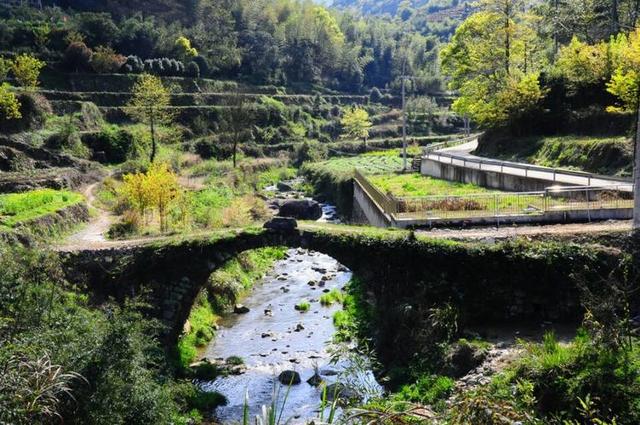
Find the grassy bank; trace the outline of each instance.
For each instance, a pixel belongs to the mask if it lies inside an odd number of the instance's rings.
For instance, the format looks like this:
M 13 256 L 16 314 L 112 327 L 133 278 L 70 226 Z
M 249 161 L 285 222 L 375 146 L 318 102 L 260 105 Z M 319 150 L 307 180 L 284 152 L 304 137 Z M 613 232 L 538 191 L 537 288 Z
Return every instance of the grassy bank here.
M 633 154 L 631 141 L 626 136 L 615 136 L 603 137 L 568 135 L 569 136 L 513 138 L 504 139 L 498 136 L 487 136 L 481 139 L 477 152 L 479 155 L 509 160 L 522 161 L 537 165 L 575 169 L 608 175 L 631 175 Z
M 16 227 L 22 224 L 56 212 L 72 205 L 78 204 L 84 200 L 83 196 L 79 194 L 67 191 L 61 191 L 50 189 L 40 189 L 27 192 L 11 194 L 0 194 L 0 228 L 11 229 Z
M 178 360 L 181 367 L 185 368 L 195 360 L 200 350 L 206 346 L 215 334 L 215 325 L 220 316 L 228 312 L 237 301 L 250 290 L 259 279 L 272 268 L 275 262 L 284 258 L 286 251 L 285 247 L 269 247 L 243 252 L 238 257 L 229 261 L 221 268 L 217 270 L 210 276 L 207 286 L 200 292 L 192 309 L 184 333 L 180 338 L 177 346 Z

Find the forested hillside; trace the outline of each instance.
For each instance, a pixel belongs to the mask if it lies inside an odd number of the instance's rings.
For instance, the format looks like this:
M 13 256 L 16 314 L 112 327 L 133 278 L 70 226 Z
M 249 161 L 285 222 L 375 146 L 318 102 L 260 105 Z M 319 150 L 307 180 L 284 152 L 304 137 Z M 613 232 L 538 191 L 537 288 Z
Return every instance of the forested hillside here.
M 412 31 L 408 32 L 396 22 L 374 18 L 360 18 L 349 12 L 330 10 L 311 2 L 260 0 L 200 0 L 188 2 L 161 0 L 147 0 L 133 3 L 120 1 L 63 0 L 44 3 L 59 6 L 38 11 L 33 9 L 0 9 L 0 51 L 31 51 L 49 62 L 58 62 L 69 71 L 117 72 L 128 56 L 127 72 L 138 72 L 144 61 L 165 58 L 182 62 L 168 65 L 162 72 L 169 74 L 184 74 L 218 78 L 240 78 L 258 84 L 292 85 L 299 84 L 319 84 L 334 90 L 359 91 L 366 87 L 384 88 L 396 84 L 397 76 L 404 70 L 417 77 L 415 87 L 422 92 L 440 90 L 436 65 L 436 39 Z M 106 54 L 108 65 L 98 68 L 88 65 L 88 51 L 97 49 Z M 186 39 L 180 45 L 176 40 L 180 35 Z
M 331 4 L 337 8 L 351 11 L 358 14 L 383 16 L 396 21 L 405 27 L 425 35 L 433 35 L 446 41 L 451 36 L 457 27 L 477 6 L 474 2 L 466 0 L 395 0 L 391 1 L 375 0 L 336 0 Z

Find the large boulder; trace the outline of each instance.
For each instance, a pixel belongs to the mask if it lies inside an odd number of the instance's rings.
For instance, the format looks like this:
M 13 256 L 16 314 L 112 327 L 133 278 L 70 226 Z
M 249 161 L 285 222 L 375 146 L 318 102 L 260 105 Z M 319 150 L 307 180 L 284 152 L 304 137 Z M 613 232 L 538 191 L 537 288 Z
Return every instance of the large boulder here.
M 284 182 L 280 181 L 282 182 L 278 182 L 276 186 L 278 190 L 278 191 L 285 192 L 290 192 L 294 190 L 291 184 Z
M 334 383 L 326 386 L 326 400 L 330 402 L 337 400 L 344 402 L 358 401 L 362 398 L 355 389 L 339 382 Z M 325 398 L 325 393 L 320 396 Z
M 297 223 L 294 218 L 286 217 L 275 217 L 263 224 L 263 228 L 278 231 L 294 231 L 297 227 Z
M 279 381 L 284 385 L 296 385 L 301 383 L 301 379 L 299 373 L 295 371 L 290 370 L 286 370 L 282 372 L 281 372 L 278 378 Z
M 469 342 L 465 340 L 461 340 L 451 345 L 445 356 L 445 365 L 444 370 L 445 374 L 453 378 L 459 379 L 480 365 L 486 358 L 488 350 L 485 348 Z
M 313 200 L 303 199 L 300 200 L 296 199 L 286 200 L 280 205 L 279 214 L 277 215 L 284 217 L 290 217 L 303 220 L 316 220 L 322 217 L 322 209 L 319 203 Z

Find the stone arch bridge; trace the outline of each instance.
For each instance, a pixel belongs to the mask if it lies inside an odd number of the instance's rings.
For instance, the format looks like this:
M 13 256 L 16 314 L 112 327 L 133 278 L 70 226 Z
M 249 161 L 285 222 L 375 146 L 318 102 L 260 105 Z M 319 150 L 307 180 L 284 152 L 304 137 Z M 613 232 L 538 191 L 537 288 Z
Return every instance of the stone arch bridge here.
M 104 250 L 83 250 L 62 253 L 65 270 L 70 281 L 85 284 L 93 303 L 98 304 L 112 298 L 119 301 L 141 294 L 147 295 L 151 308 L 149 314 L 162 320 L 168 327 L 167 339 L 174 341 L 179 334 L 197 295 L 213 271 L 242 251 L 269 246 L 303 247 L 330 255 L 349 268 L 364 284 L 368 301 L 377 313 L 373 317 L 377 342 L 393 351 L 398 338 L 415 327 L 425 316 L 428 308 L 449 303 L 458 308 L 460 325 L 507 321 L 527 321 L 531 322 L 573 320 L 580 319 L 579 292 L 571 276 L 585 270 L 594 283 L 617 267 L 624 250 L 591 243 L 503 242 L 496 243 L 468 242 L 417 238 L 410 232 L 349 227 L 350 231 L 331 230 L 296 230 L 292 231 L 254 230 L 231 232 L 223 236 L 156 242 L 145 245 Z

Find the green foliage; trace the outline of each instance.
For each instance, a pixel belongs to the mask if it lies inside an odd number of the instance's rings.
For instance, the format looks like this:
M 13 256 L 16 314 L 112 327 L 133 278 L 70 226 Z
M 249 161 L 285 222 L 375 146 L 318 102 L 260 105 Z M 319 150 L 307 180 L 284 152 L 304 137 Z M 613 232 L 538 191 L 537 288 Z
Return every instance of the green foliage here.
M 155 158 L 157 150 L 156 129 L 158 126 L 170 124 L 173 119 L 173 114 L 168 108 L 171 102 L 169 90 L 163 84 L 161 79 L 155 76 L 147 74 L 142 74 L 132 89 L 132 97 L 127 106 L 128 113 L 135 119 L 149 126 L 151 138 L 151 145 L 150 161 L 153 162 Z
M 368 112 L 363 108 L 355 107 L 346 110 L 343 114 L 341 121 L 346 136 L 357 139 L 361 139 L 366 142 L 366 140 L 369 136 L 369 130 L 372 126 Z
M 12 65 L 12 73 L 19 85 L 25 88 L 30 89 L 37 87 L 39 83 L 38 79 L 40 74 L 41 69 L 45 66 L 46 63 L 29 54 L 21 54 L 15 58 Z
M 27 192 L 11 194 L 0 194 L 0 227 L 5 226 L 12 228 L 31 220 L 53 213 L 67 207 L 84 201 L 82 195 L 66 191 L 59 191 L 51 189 L 40 189 Z
M 119 71 L 127 59 L 123 55 L 118 55 L 111 47 L 97 46 L 95 49 L 91 57 L 90 63 L 94 71 L 98 73 L 113 73 Z
M 542 42 L 535 32 L 534 21 L 519 10 L 516 0 L 509 0 L 505 2 L 489 1 L 482 3 L 482 10 L 466 19 L 456 31 L 450 43 L 445 46 L 441 52 L 443 72 L 451 77 L 450 88 L 460 91 L 460 96 L 454 103 L 453 108 L 458 114 L 469 116 L 484 127 L 498 127 L 507 125 L 536 109 L 545 92 L 539 85 L 538 74 L 543 68 L 545 60 L 542 54 Z
M 322 144 L 316 141 L 305 140 L 303 143 L 296 147 L 296 150 L 294 154 L 294 158 L 293 165 L 299 167 L 308 162 L 313 163 L 323 160 L 327 158 L 328 152 L 327 148 Z
M 632 167 L 632 145 L 627 137 L 623 136 L 616 137 L 567 135 L 554 137 L 531 137 L 517 138 L 509 137 L 508 141 L 495 140 L 483 142 L 480 148 L 483 155 L 514 161 L 523 161 L 528 163 L 551 167 L 569 168 L 607 175 L 630 175 Z
M 559 343 L 554 333 L 547 333 L 541 343 L 527 343 L 523 345 L 525 352 L 509 369 L 496 377 L 484 395 L 490 399 L 490 403 L 508 403 L 521 414 L 534 415 L 544 421 L 550 420 L 572 424 L 586 420 L 590 423 L 606 423 L 607 419 L 619 424 L 635 424 L 640 416 L 640 407 L 637 403 L 640 387 L 638 383 L 638 365 L 640 365 L 640 352 L 635 345 L 628 351 L 611 351 L 595 343 L 589 335 L 582 330 L 571 343 Z
M 295 309 L 300 312 L 304 313 L 310 310 L 311 306 L 311 305 L 308 300 L 303 300 L 301 301 L 295 305 Z
M 3 120 L 9 120 L 18 119 L 22 117 L 20 110 L 20 103 L 8 83 L 4 82 L 0 84 L 0 118 Z
M 333 317 L 333 321 L 336 331 L 334 338 L 337 342 L 348 341 L 361 337 L 365 337 L 372 331 L 371 327 L 375 326 L 373 317 L 374 313 L 373 307 L 367 303 L 364 286 L 361 280 L 354 277 L 345 288 L 346 296 L 343 293 L 342 305 L 343 309 L 334 313 Z
M 319 302 L 324 306 L 329 306 L 335 303 L 344 303 L 346 296 L 343 292 L 338 289 L 333 288 L 330 292 L 324 294 L 320 296 Z
M 590 45 L 581 41 L 574 35 L 569 44 L 561 48 L 555 66 L 555 71 L 567 80 L 570 87 L 575 89 L 584 86 L 603 83 L 608 78 L 610 71 L 608 68 L 608 48 L 607 44 L 602 42 L 594 45 Z
M 151 423 L 167 423 L 182 417 L 166 367 L 164 356 L 157 337 L 159 325 L 143 316 L 140 310 L 146 306 L 130 301 L 123 305 L 107 304 L 99 308 L 90 306 L 86 296 L 75 292 L 73 287 L 66 282 L 56 254 L 12 245 L 0 244 L 0 363 L 3 373 L 0 379 L 0 421 L 15 424 L 49 423 L 62 420 L 69 423 L 106 424 Z
M 454 380 L 448 377 L 432 375 L 430 376 L 424 376 L 418 379 L 415 383 L 402 386 L 398 392 L 393 394 L 393 401 L 403 401 L 416 402 L 429 405 L 433 405 L 447 398 L 453 391 L 455 384 Z

